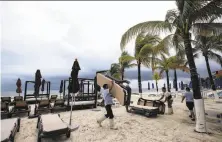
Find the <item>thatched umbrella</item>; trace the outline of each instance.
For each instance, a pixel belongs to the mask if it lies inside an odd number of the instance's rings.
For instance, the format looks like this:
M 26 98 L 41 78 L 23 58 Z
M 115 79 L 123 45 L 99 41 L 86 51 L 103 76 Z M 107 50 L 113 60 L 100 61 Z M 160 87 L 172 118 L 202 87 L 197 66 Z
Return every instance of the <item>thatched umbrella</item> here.
M 150 90 L 150 83 L 148 81 L 148 90 Z
M 61 98 L 61 94 L 63 91 L 63 80 L 61 80 L 59 94 L 60 92 L 60 100 Z
M 22 89 L 21 88 L 22 84 L 20 79 L 19 77 L 16 83 L 17 89 L 16 88 L 16 93 L 19 93 L 19 97 L 21 92 L 22 94 Z

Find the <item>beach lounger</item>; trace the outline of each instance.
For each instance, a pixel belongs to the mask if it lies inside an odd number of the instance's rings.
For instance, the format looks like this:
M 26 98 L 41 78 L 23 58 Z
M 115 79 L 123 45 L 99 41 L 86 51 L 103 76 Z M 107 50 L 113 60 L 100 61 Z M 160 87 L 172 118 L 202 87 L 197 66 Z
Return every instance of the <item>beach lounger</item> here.
M 51 107 L 50 100 L 40 100 L 38 104 L 35 105 L 35 114 L 38 114 L 40 110 L 41 111 L 44 111 L 49 110 L 47 111 L 51 110 Z
M 56 95 L 51 95 L 50 100 L 51 104 L 52 102 L 56 102 L 54 101 L 56 100 L 58 96 Z
M 31 110 L 31 106 L 28 106 L 27 102 L 22 99 L 20 95 L 20 98 L 18 95 L 17 98 L 15 96 L 14 100 L 15 98 L 14 105 L 14 106 L 12 110 L 11 114 L 14 114 L 27 113 L 29 117 L 29 115 Z
M 20 126 L 20 118 L 9 118 L 11 119 L 7 119 L 1 120 L 1 142 L 14 142 L 14 138 L 16 134 L 16 132 L 19 132 Z
M 65 100 L 63 99 L 58 99 L 56 100 L 55 101 L 53 107 L 51 109 L 51 113 L 55 111 L 53 110 L 60 109 L 66 109 L 67 107 L 65 105 Z
M 6 117 L 6 118 L 10 117 L 10 115 L 8 103 L 4 102 L 1 102 L 1 119 Z
M 141 105 L 131 105 L 130 108 L 130 112 L 137 113 L 135 114 L 139 114 L 149 117 L 156 117 L 157 115 L 159 110 L 158 107 L 143 106 Z
M 11 97 L 1 97 L 1 102 L 4 102 L 10 105 L 11 103 Z
M 67 124 L 63 122 L 59 115 L 57 114 L 48 114 L 44 115 L 40 115 L 38 118 L 37 126 L 38 130 L 38 142 L 41 142 L 42 137 L 43 138 L 50 137 L 54 137 L 56 136 L 65 134 L 67 137 L 68 138 L 70 137 L 71 133 L 71 131 Z
M 154 107 L 158 107 L 159 111 L 158 110 L 158 114 L 164 114 L 165 112 L 165 105 L 162 101 L 154 100 L 150 100 L 142 98 L 139 98 L 137 104 L 138 105 L 147 106 Z

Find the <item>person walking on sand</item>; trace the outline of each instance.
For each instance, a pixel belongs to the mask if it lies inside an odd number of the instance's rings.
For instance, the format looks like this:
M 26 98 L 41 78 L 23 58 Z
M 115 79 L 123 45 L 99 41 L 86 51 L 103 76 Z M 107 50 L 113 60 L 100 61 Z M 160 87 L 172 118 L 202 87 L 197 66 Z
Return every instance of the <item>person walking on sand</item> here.
M 110 128 L 111 129 L 117 130 L 119 128 L 115 127 L 114 122 L 114 118 L 113 120 L 114 116 L 112 111 L 112 107 L 111 109 L 113 102 L 112 97 L 110 93 L 111 88 L 112 89 L 114 82 L 113 80 L 111 84 L 112 84 L 109 88 L 108 84 L 104 84 L 102 88 L 101 87 L 101 91 L 103 98 L 105 106 L 105 107 L 107 114 L 106 114 L 99 119 L 97 120 L 97 124 L 98 123 L 100 127 L 102 127 L 101 123 L 107 118 L 109 118 Z
M 167 102 L 168 106 L 168 113 L 166 113 L 170 115 L 173 114 L 173 110 L 172 106 L 173 100 L 172 96 L 170 92 L 166 92 L 166 88 L 164 87 L 162 87 L 162 93 L 163 91 L 161 98 L 160 97 L 159 101 L 163 99 L 165 97 L 164 103 Z
M 189 86 L 188 88 L 187 86 L 186 91 L 185 93 L 182 97 L 181 103 L 183 103 L 183 102 L 186 97 L 186 105 L 190 112 L 189 118 L 190 117 L 192 121 L 195 121 L 195 117 L 193 109 L 194 109 L 194 104 L 193 93 L 191 92 Z

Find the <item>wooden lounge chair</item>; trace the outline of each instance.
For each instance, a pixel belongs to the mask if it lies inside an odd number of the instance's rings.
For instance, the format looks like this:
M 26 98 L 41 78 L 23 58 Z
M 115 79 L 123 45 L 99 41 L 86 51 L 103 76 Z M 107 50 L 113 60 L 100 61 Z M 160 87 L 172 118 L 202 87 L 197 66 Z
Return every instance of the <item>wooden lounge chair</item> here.
M 1 102 L 1 119 L 6 117 L 6 118 L 10 117 L 10 115 L 8 103 L 4 102 Z
M 14 142 L 14 138 L 16 134 L 16 132 L 19 132 L 20 126 L 20 118 L 9 118 L 11 119 L 7 119 L 1 120 L 1 142 Z
M 153 102 L 152 100 L 148 100 L 141 98 L 139 98 L 137 104 L 138 105 L 135 105 L 131 104 L 130 107 L 130 112 L 132 112 L 138 114 L 144 115 L 148 117 L 156 117 L 157 115 L 158 113 L 159 115 L 159 108 L 155 106 L 153 106 Z
M 50 102 L 52 103 L 56 101 L 54 100 L 56 100 L 58 96 L 56 95 L 51 95 Z
M 41 139 L 44 138 L 48 137 L 52 137 L 60 135 L 66 134 L 67 138 L 69 138 L 71 134 L 71 131 L 67 124 L 63 122 L 59 115 L 57 114 L 47 114 L 45 115 L 40 115 L 38 118 L 37 126 L 38 130 L 38 142 L 41 142 Z
M 10 105 L 11 103 L 11 97 L 1 97 L 1 102 L 4 102 Z
M 52 108 L 51 107 L 51 112 L 54 112 L 54 110 L 59 109 L 66 109 L 67 107 L 65 105 L 65 100 L 63 99 L 57 99 L 57 101 L 56 99 Z
M 27 102 L 20 99 L 17 101 L 18 100 L 14 101 L 14 107 L 12 111 L 12 114 L 27 113 L 29 117 L 29 115 L 31 110 L 31 106 L 28 106 Z
M 50 100 L 40 100 L 38 104 L 35 105 L 35 114 L 37 114 L 41 111 L 44 111 L 49 110 L 47 111 L 51 110 L 51 107 Z

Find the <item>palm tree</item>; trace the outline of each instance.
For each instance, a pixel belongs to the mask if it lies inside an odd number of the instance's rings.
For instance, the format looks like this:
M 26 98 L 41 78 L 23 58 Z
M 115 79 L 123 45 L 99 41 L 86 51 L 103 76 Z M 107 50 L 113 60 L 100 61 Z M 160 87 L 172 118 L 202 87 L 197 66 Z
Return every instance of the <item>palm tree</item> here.
M 190 70 L 194 98 L 199 105 L 204 103 L 203 101 L 200 90 L 198 74 L 194 60 L 191 42 L 191 33 L 190 33 L 192 29 L 205 30 L 205 31 L 209 29 L 215 32 L 222 27 L 220 23 L 211 23 L 205 22 L 213 17 L 220 18 L 222 15 L 221 7 L 222 3 L 220 0 L 201 1 L 187 0 L 176 0 L 177 9 L 169 10 L 167 13 L 164 21 L 151 21 L 140 23 L 130 28 L 122 37 L 121 44 L 122 49 L 130 40 L 136 36 L 142 31 L 155 33 L 165 31 L 169 31 L 174 33 L 173 37 L 174 41 L 178 40 L 178 37 L 182 37 L 183 41 Z M 196 131 L 201 132 L 206 132 L 206 125 L 199 122 L 202 121 L 197 121 L 196 126 Z M 200 113 L 200 117 L 204 119 L 204 108 L 200 106 L 195 108 L 196 112 Z
M 177 69 L 182 69 L 180 70 L 188 71 L 188 68 L 187 67 L 183 65 L 181 66 L 179 62 L 178 60 L 177 62 L 177 58 L 176 56 L 172 56 L 168 58 L 163 54 L 162 53 L 160 60 L 157 61 L 157 65 L 153 68 L 156 70 L 156 69 L 160 70 L 160 75 L 162 75 L 164 71 L 166 73 L 167 85 L 167 91 L 170 92 L 169 77 L 169 71 L 172 69 L 176 70 Z
M 182 52 L 181 54 L 175 54 L 177 55 L 170 57 L 172 58 L 173 66 L 171 66 L 171 69 L 175 70 L 174 71 L 174 78 L 175 90 L 178 91 L 177 80 L 177 69 L 179 69 L 183 71 L 187 72 L 190 70 L 186 67 L 187 61 L 188 60 L 186 60 L 184 55 L 182 55 Z M 185 54 L 185 52 L 183 53 L 184 54 Z
M 154 72 L 153 76 L 153 80 L 154 79 L 156 83 L 156 88 L 158 94 L 158 80 L 162 79 L 161 78 L 160 74 L 158 72 Z
M 111 76 L 117 79 L 121 79 L 121 69 L 119 64 L 118 63 L 115 63 L 111 64 L 111 66 L 109 72 Z
M 135 43 L 135 48 L 134 59 L 136 60 L 138 69 L 138 86 L 140 95 L 142 93 L 141 78 L 141 65 L 143 65 L 147 67 L 154 67 L 154 65 L 156 61 L 158 55 L 163 54 L 169 54 L 168 47 L 167 45 L 169 40 L 168 38 L 164 38 L 162 41 L 157 35 L 149 34 L 147 34 L 143 32 L 141 32 L 137 37 Z M 131 60 L 134 58 L 132 57 L 128 57 L 130 56 L 126 57 Z
M 212 90 L 216 91 L 216 88 L 211 71 L 209 63 L 209 59 L 211 59 L 215 61 L 221 65 L 222 68 L 222 58 L 220 54 L 217 53 L 222 53 L 222 42 L 219 41 L 219 37 L 217 36 L 211 36 L 197 35 L 196 37 L 196 41 L 194 43 L 194 49 L 197 51 L 202 51 L 196 54 L 202 54 L 204 56 L 206 63 L 208 73 L 211 85 Z
M 138 64 L 132 63 L 135 59 L 134 57 L 130 56 L 128 52 L 127 51 L 123 51 L 121 54 L 120 58 L 119 59 L 120 69 L 121 75 L 121 79 L 124 80 L 124 75 L 125 69 L 134 67 Z

